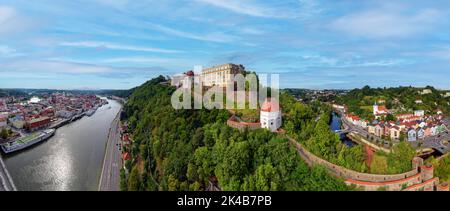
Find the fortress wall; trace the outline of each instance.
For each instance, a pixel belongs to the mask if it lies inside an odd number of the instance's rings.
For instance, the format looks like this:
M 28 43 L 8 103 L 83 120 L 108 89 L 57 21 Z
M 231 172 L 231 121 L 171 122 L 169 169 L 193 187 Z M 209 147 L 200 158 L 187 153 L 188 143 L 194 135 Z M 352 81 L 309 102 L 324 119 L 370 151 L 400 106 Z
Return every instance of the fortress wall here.
M 244 131 L 247 127 L 250 130 L 255 130 L 261 128 L 261 124 L 259 123 L 254 123 L 240 122 L 232 118 L 231 118 L 227 121 L 227 125 L 230 127 L 237 129 L 241 131 Z
M 434 187 L 436 187 L 439 183 L 439 178 L 436 177 L 428 180 L 421 183 L 415 184 L 408 187 L 403 190 L 407 191 L 434 191 Z
M 348 169 L 337 165 L 323 159 L 311 153 L 305 149 L 298 143 L 294 139 L 294 142 L 301 157 L 305 160 L 307 164 L 312 165 L 317 164 L 325 166 L 329 171 L 335 175 L 343 178 L 347 180 L 351 180 L 371 182 L 383 182 L 398 181 L 407 179 L 418 174 L 419 172 L 419 168 L 417 168 L 419 165 L 413 164 L 416 168 L 406 173 L 390 175 L 383 175 L 363 173 Z M 419 158 L 412 161 L 414 162 L 420 162 Z
M 405 179 L 393 181 L 383 182 L 369 182 L 353 180 L 349 179 L 350 180 L 345 181 L 347 185 L 355 185 L 358 187 L 362 187 L 367 191 L 376 191 L 381 189 L 382 188 L 388 191 L 399 191 L 416 184 L 420 184 L 421 182 L 420 176 L 421 174 L 420 173 L 410 177 L 409 177 Z

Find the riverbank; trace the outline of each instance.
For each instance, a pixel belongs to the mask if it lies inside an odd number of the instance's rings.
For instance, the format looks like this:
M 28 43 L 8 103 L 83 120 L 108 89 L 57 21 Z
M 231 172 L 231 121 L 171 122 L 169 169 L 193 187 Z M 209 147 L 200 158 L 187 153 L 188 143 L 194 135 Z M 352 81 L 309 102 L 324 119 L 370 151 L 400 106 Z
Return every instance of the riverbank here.
M 120 141 L 120 134 L 119 130 L 120 124 L 120 119 L 121 109 L 111 124 L 109 131 L 108 137 L 105 150 L 105 155 L 103 160 L 102 169 L 98 190 L 101 191 L 120 191 L 120 170 L 122 166 L 122 162 L 120 150 L 118 145 Z
M 108 137 L 109 130 L 114 119 L 122 107 L 118 102 L 109 99 L 109 105 L 100 107 L 93 116 L 82 118 L 58 129 L 53 137 L 48 140 L 13 154 L 4 156 L 4 161 L 12 178 L 14 179 L 17 189 L 23 191 L 97 191 L 99 183 L 105 151 L 105 147 Z

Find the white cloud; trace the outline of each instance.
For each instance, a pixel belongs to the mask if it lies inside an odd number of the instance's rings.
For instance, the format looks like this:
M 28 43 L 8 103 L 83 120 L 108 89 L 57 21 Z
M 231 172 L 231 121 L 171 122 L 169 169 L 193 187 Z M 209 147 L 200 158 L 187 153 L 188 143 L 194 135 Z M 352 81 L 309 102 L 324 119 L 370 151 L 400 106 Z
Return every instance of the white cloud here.
M 100 76 L 106 78 L 120 78 L 141 77 L 147 74 L 157 72 L 167 71 L 166 69 L 155 66 L 143 67 L 116 67 L 104 65 L 97 65 L 93 64 L 69 61 L 46 60 L 30 59 L 13 59 L 8 61 L 2 62 L 2 68 L 0 68 L 0 75 L 11 73 L 13 77 L 15 75 L 26 75 L 40 73 L 36 75 L 48 75 L 54 77 L 60 77 L 56 75 L 63 75 Z
M 15 8 L 7 6 L 0 6 L 0 35 L 17 33 L 22 31 L 26 29 L 32 25 L 32 21 L 31 21 L 24 17 L 19 14 Z
M 229 35 L 224 34 L 220 32 L 207 33 L 201 34 L 201 35 L 183 31 L 160 25 L 154 24 L 149 24 L 153 29 L 167 34 L 180 37 L 197 40 L 206 41 L 216 42 L 223 43 L 235 41 L 236 37 Z
M 352 14 L 341 17 L 331 23 L 331 27 L 338 30 L 355 35 L 374 38 L 405 37 L 419 33 L 421 33 L 432 27 L 437 22 L 440 17 L 440 13 L 437 10 L 427 9 L 414 13 L 406 13 L 401 10 L 371 10 Z
M 18 52 L 15 49 L 11 48 L 8 46 L 4 46 L 0 45 L 0 56 L 9 56 L 14 55 Z
M 93 41 L 82 41 L 80 42 L 63 42 L 59 44 L 62 46 L 74 47 L 83 48 L 95 48 L 104 49 L 119 50 L 136 51 L 147 52 L 168 53 L 181 53 L 184 51 L 172 50 L 158 48 L 144 47 L 117 44 L 105 42 Z
M 183 61 L 180 59 L 165 58 L 153 57 L 118 57 L 116 58 L 110 58 L 101 60 L 100 62 L 105 63 L 150 63 L 148 64 L 157 63 L 161 64 L 174 63 L 178 63 L 189 62 L 187 61 Z
M 115 71 L 111 68 L 87 64 L 69 62 L 57 61 L 35 60 L 30 60 L 24 59 L 22 60 L 16 60 L 5 62 L 2 66 L 2 71 L 23 72 L 28 72 L 33 73 L 31 72 L 48 73 L 62 73 L 81 74 L 104 73 L 112 72 Z
M 272 13 L 269 9 L 265 8 L 252 4 L 251 4 L 247 1 L 243 0 L 239 1 L 230 0 L 226 1 L 208 0 L 196 0 L 203 3 L 209 4 L 213 6 L 229 10 L 238 13 L 252 16 L 263 17 L 272 17 Z
M 27 55 L 15 49 L 8 46 L 2 45 L 0 45 L 0 58 L 10 58 L 22 56 Z
M 324 8 L 319 6 L 319 2 L 316 0 L 302 0 L 280 1 L 267 1 L 245 0 L 195 0 L 195 1 L 225 10 L 244 15 L 263 18 L 295 19 L 302 20 L 306 20 L 315 18 L 323 12 Z

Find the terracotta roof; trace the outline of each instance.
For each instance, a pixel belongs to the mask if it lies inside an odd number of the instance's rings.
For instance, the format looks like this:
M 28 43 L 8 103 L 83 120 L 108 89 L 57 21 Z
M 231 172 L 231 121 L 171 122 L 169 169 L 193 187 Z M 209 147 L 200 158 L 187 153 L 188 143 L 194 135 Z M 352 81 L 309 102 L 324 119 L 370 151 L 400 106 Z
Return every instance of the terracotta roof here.
M 276 112 L 280 110 L 280 107 L 278 102 L 273 98 L 268 98 L 263 104 L 261 108 L 261 111 L 266 112 Z
M 188 71 L 186 74 L 187 76 L 191 77 L 195 75 L 193 71 L 191 70 L 192 71 Z
M 123 155 L 123 160 L 126 161 L 131 160 L 131 156 L 128 152 L 124 154 Z

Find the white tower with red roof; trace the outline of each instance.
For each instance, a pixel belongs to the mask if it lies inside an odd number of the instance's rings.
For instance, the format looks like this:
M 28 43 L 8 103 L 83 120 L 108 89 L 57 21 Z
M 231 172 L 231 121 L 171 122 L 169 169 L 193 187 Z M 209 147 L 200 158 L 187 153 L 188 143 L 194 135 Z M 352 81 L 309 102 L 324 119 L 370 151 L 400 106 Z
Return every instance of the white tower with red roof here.
M 276 99 L 272 98 L 267 98 L 269 99 L 266 99 L 261 108 L 260 116 L 261 126 L 263 128 L 269 129 L 270 131 L 274 132 L 278 130 L 281 127 L 282 123 L 282 116 L 280 107 L 279 103 Z

